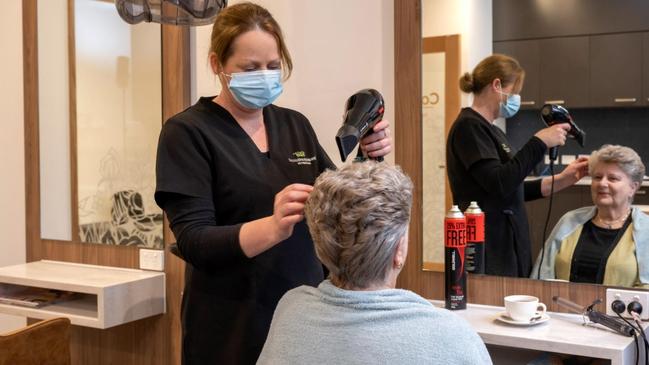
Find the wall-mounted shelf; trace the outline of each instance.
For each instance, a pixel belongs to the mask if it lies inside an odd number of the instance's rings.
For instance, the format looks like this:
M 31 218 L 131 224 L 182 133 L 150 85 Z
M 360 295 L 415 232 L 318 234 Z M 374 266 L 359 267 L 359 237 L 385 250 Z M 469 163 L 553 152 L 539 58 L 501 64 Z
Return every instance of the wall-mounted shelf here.
M 104 329 L 140 319 L 164 313 L 166 309 L 165 292 L 165 273 L 122 268 L 43 260 L 0 268 L 0 295 L 25 287 L 51 289 L 75 293 L 70 298 L 37 308 L 8 304 L 0 304 L 0 313 L 43 319 L 58 317 L 68 317 L 74 325 Z

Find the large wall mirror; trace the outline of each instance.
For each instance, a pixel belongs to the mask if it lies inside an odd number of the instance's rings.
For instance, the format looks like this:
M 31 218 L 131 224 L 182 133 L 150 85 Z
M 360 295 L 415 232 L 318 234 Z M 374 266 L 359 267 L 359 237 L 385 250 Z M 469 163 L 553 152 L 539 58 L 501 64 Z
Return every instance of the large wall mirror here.
M 23 0 L 24 117 L 25 137 L 26 261 L 51 260 L 138 269 L 140 247 L 162 248 L 162 237 L 168 243 L 173 242 L 173 235 L 166 224 L 163 233 L 160 215 L 153 204 L 155 144 L 163 121 L 190 105 L 190 36 L 188 27 L 181 26 L 142 24 L 131 26 L 121 21 L 112 1 L 80 0 Z M 176 315 L 180 309 L 180 295 L 167 295 L 167 314 L 104 330 L 74 326 L 71 330 L 73 363 L 84 363 L 88 353 L 112 363 L 174 363 L 180 361 L 180 325 Z M 166 249 L 164 256 L 167 294 L 182 292 L 184 262 Z M 148 353 L 133 357 L 145 341 L 156 355 Z M 96 234 L 83 240 L 81 231 L 85 225 Z M 115 344 L 107 349 L 102 343 Z
M 145 23 L 130 26 L 119 17 L 113 1 L 87 0 L 39 0 L 37 4 L 39 97 L 40 194 L 41 198 L 41 239 L 159 248 L 163 247 L 162 211 L 154 203 L 156 146 L 162 120 L 161 28 L 159 24 Z
M 523 106 L 517 115 L 497 125 L 504 129 L 513 147 L 519 150 L 536 131 L 544 127 L 540 117 L 540 106 L 552 100 L 565 106 L 588 134 L 587 146 L 582 148 L 570 140 L 561 150 L 557 170 L 561 170 L 579 155 L 587 154 L 607 143 L 629 146 L 638 152 L 646 165 L 649 161 L 649 147 L 636 136 L 649 134 L 646 119 L 649 115 L 649 78 L 642 76 L 649 74 L 649 23 L 639 18 L 602 25 L 595 21 L 586 19 L 578 24 L 558 26 L 560 10 L 550 11 L 549 2 L 520 2 L 513 0 L 494 0 L 487 2 L 494 13 L 480 12 L 485 17 L 493 17 L 488 29 L 494 34 L 485 38 L 482 47 L 517 58 L 527 73 L 522 95 Z M 433 22 L 431 14 L 439 14 L 438 22 L 444 21 L 441 15 L 454 20 L 452 2 L 420 0 L 417 7 L 422 21 L 420 73 L 421 123 L 415 129 L 422 141 L 415 171 L 421 175 L 419 188 L 421 193 L 420 221 L 413 226 L 419 230 L 422 243 L 420 270 L 441 272 L 444 268 L 443 241 L 443 217 L 451 202 L 445 167 L 445 137 L 460 109 L 461 96 L 457 80 L 463 72 L 471 70 L 489 51 L 466 62 L 467 48 L 459 42 L 473 42 L 481 36 L 473 28 L 461 28 L 461 35 L 429 36 L 426 22 Z M 581 207 L 593 205 L 589 179 L 584 179 L 578 184 L 555 194 L 547 229 L 546 237 L 564 213 Z M 548 214 L 549 198 L 526 203 L 534 261 L 542 248 L 544 224 Z M 571 74 L 581 74 L 586 82 L 570 82 L 571 87 L 562 87 L 577 96 L 552 94 L 548 75 L 570 78 Z M 645 180 L 634 198 L 634 205 L 649 214 L 649 181 Z M 480 2 L 468 2 L 460 8 L 458 19 L 474 24 L 468 17 L 487 6 Z M 574 11 L 605 13 L 608 6 L 605 2 L 598 3 L 576 2 Z M 642 13 L 648 5 L 625 0 L 615 12 Z M 565 50 L 573 56 L 548 59 L 548 46 L 553 50 Z M 579 56 L 563 45 L 564 39 L 566 44 L 579 45 L 582 51 Z M 542 174 L 546 167 L 541 163 L 530 175 Z M 611 50 L 611 58 L 601 51 L 603 46 Z M 520 20 L 519 14 L 527 14 L 530 20 Z M 524 30 L 525 34 L 515 34 L 517 27 Z M 470 99 L 464 99 L 464 105 L 470 105 Z M 513 25 L 506 19 L 516 19 Z M 410 133 L 400 128 L 399 133 Z M 468 47 L 477 48 L 475 42 Z M 416 138 L 414 134 L 404 138 Z

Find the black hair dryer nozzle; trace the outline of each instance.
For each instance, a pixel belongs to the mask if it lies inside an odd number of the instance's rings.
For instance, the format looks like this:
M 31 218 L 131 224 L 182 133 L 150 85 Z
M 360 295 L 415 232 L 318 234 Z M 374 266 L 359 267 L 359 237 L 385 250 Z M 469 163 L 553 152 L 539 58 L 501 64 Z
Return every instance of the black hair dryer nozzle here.
M 557 124 L 568 123 L 571 127 L 567 134 L 576 140 L 582 148 L 585 146 L 585 141 L 586 133 L 577 126 L 567 109 L 559 105 L 551 104 L 545 104 L 541 110 L 541 115 L 543 120 L 548 127 Z M 558 147 L 552 147 L 549 151 L 549 157 L 551 161 L 556 161 L 558 154 Z
M 382 119 L 384 111 L 384 101 L 382 95 L 377 91 L 373 89 L 363 89 L 351 96 L 346 102 L 343 120 L 343 124 L 339 129 L 336 135 L 336 141 L 343 163 L 363 137 L 373 132 L 373 126 Z M 366 160 L 359 147 L 356 160 Z M 379 157 L 375 160 L 382 161 L 383 157 Z

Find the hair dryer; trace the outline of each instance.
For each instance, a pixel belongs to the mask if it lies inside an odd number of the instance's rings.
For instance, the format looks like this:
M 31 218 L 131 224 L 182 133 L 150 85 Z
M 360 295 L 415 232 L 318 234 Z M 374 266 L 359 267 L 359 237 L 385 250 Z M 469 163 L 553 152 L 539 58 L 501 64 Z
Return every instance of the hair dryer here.
M 568 132 L 568 136 L 575 139 L 579 143 L 581 147 L 584 147 L 586 133 L 577 126 L 567 109 L 559 105 L 551 104 L 545 104 L 541 110 L 541 115 L 543 120 L 547 126 L 551 126 L 555 124 L 568 123 L 571 127 Z M 551 161 L 556 161 L 558 154 L 558 146 L 550 148 L 549 153 L 549 157 Z
M 597 299 L 592 304 L 585 308 L 582 307 L 578 304 L 569 300 L 555 295 L 552 300 L 559 305 L 567 308 L 572 312 L 581 314 L 588 318 L 591 322 L 600 324 L 622 335 L 630 337 L 634 335 L 636 331 L 632 326 L 606 314 L 595 310 L 594 307 L 603 301 Z
M 377 91 L 373 89 L 363 89 L 353 95 L 346 100 L 345 111 L 343 117 L 343 124 L 339 129 L 336 135 L 336 141 L 343 163 L 347 157 L 358 144 L 361 139 L 367 135 L 373 132 L 372 128 L 382 119 L 384 111 L 384 101 L 382 95 Z M 359 147 L 356 159 L 360 161 L 366 160 Z M 375 160 L 382 161 L 383 157 L 379 157 Z
M 115 0 L 115 6 L 120 17 L 129 24 L 136 24 L 143 21 L 164 24 L 197 26 L 202 25 L 212 24 L 219 12 L 227 6 L 227 0 Z

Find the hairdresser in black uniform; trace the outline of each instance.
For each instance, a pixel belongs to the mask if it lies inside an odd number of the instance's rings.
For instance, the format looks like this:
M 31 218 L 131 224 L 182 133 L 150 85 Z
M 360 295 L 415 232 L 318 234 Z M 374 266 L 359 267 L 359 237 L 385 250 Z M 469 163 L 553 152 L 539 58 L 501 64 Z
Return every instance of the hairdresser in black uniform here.
M 317 285 L 324 279 L 322 266 L 315 254 L 313 244 L 303 219 L 303 208 L 316 177 L 326 169 L 335 167 L 319 143 L 309 121 L 300 113 L 271 104 L 282 91 L 282 72 L 286 78 L 290 75 L 292 64 L 279 26 L 266 9 L 248 2 L 227 7 L 219 14 L 213 27 L 209 59 L 212 68 L 223 86 L 219 96 L 201 98 L 196 104 L 167 121 L 161 132 L 158 149 L 156 201 L 167 214 L 181 254 L 186 262 L 186 280 L 182 304 L 182 364 L 254 364 L 263 346 L 276 305 L 285 292 L 300 285 Z M 374 127 L 375 133 L 361 141 L 361 147 L 371 157 L 384 156 L 392 150 L 387 121 L 381 121 Z
M 529 277 L 532 263 L 532 257 L 528 223 L 524 202 L 550 195 L 551 177 L 525 182 L 525 178 L 542 159 L 548 148 L 564 144 L 569 124 L 560 124 L 540 130 L 517 152 L 512 150 L 504 133 L 492 123 L 499 117 L 510 118 L 518 111 L 520 104 L 520 93 L 524 79 L 524 71 L 516 60 L 504 55 L 494 54 L 481 61 L 471 73 L 466 73 L 460 80 L 461 91 L 474 94 L 472 106 L 461 110 L 448 135 L 446 150 L 448 174 L 454 201 L 462 210 L 466 209 L 471 201 L 476 201 L 485 213 L 485 261 L 487 274 L 523 277 Z M 579 158 L 569 165 L 559 174 L 555 175 L 554 191 L 558 191 L 573 184 L 587 174 L 587 158 Z

